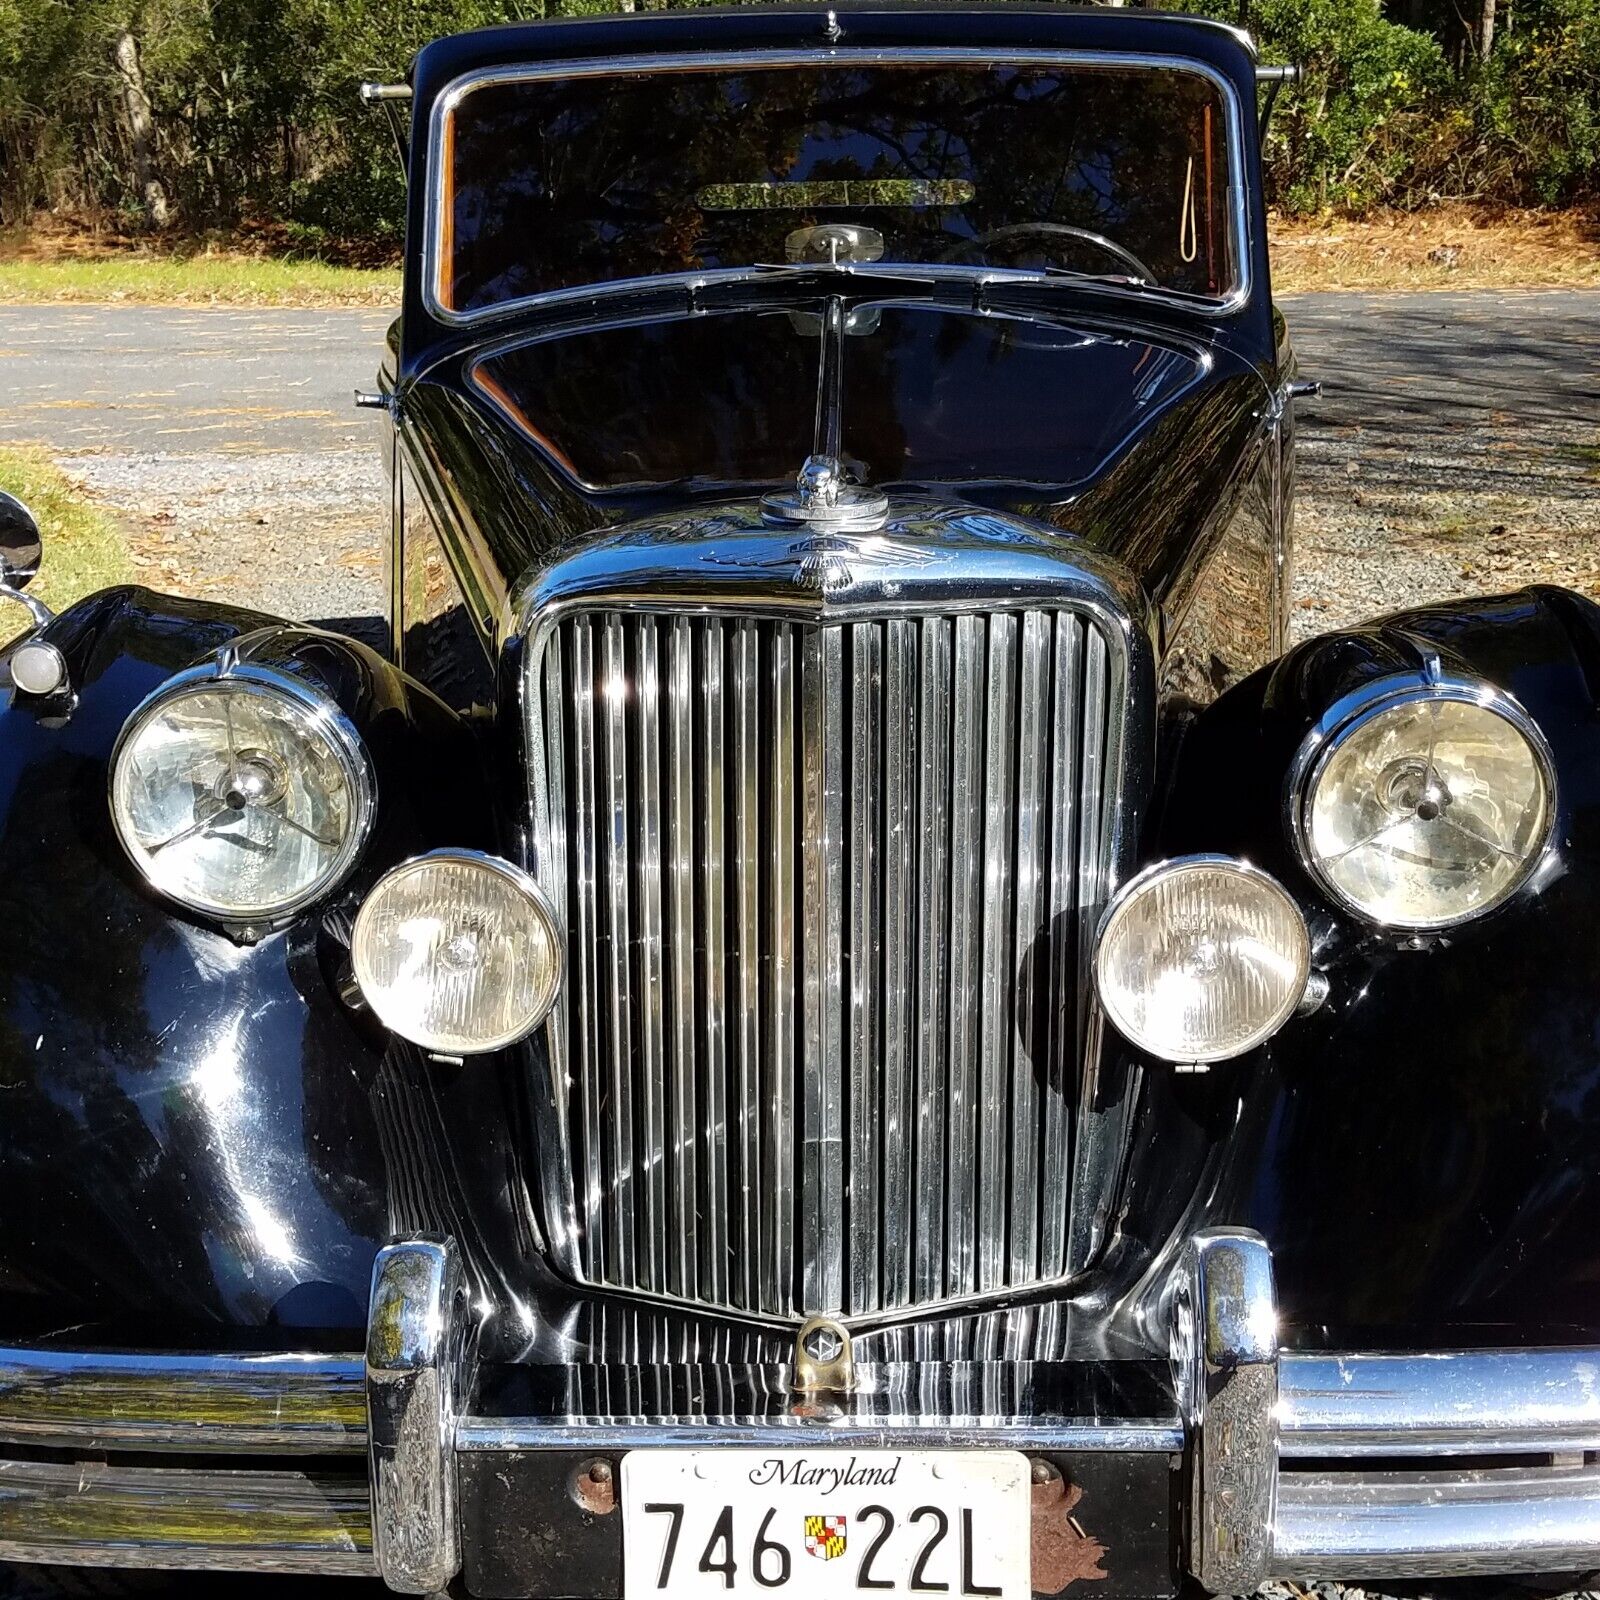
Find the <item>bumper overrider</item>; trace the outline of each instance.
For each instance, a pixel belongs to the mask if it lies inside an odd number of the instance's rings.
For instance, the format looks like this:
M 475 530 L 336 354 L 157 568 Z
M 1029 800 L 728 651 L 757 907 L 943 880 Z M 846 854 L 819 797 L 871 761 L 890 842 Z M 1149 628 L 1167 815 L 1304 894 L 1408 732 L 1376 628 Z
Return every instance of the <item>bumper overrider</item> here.
M 1102 1382 L 1092 1367 L 984 1386 L 978 1363 L 861 1365 L 861 1392 L 838 1406 L 797 1405 L 782 1371 L 631 1370 L 628 1415 L 575 1415 L 536 1400 L 526 1378 L 488 1379 L 473 1361 L 469 1310 L 457 1253 L 449 1241 L 407 1241 L 383 1251 L 376 1266 L 366 1356 L 112 1355 L 49 1348 L 0 1352 L 0 1559 L 81 1565 L 379 1575 L 397 1592 L 428 1594 L 459 1580 L 475 1595 L 621 1595 L 623 1586 L 619 1480 L 622 1455 L 654 1448 L 1015 1449 L 1033 1458 L 1033 1586 L 1053 1594 L 1088 1578 L 1099 1595 L 1170 1593 L 1187 1573 L 1213 1592 L 1245 1592 L 1270 1576 L 1351 1577 L 1579 1572 L 1600 1565 L 1600 1347 L 1389 1354 L 1279 1350 L 1270 1250 L 1256 1234 L 1214 1229 L 1193 1239 L 1169 1302 L 1174 1354 L 1164 1381 Z

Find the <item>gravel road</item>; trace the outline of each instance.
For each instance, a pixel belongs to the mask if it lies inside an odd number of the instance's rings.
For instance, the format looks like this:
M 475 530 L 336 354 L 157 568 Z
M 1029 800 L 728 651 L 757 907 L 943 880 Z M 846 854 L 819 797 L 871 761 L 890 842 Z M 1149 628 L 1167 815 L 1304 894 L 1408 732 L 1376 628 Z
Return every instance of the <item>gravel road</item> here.
M 1461 594 L 1502 592 L 1534 581 L 1563 584 L 1600 597 L 1600 292 L 1460 292 L 1407 295 L 1318 294 L 1284 300 L 1303 375 L 1326 383 L 1323 398 L 1301 403 L 1295 632 L 1302 637 L 1400 607 Z
M 380 419 L 351 409 L 352 389 L 372 386 L 388 317 L 379 312 L 0 307 L 0 363 L 12 400 L 0 419 L 0 440 L 44 443 L 79 483 L 122 515 L 142 577 L 154 586 L 224 597 L 282 615 L 358 616 L 381 608 L 386 514 Z M 1302 403 L 1295 629 L 1301 637 L 1406 604 L 1551 580 L 1600 594 L 1600 291 L 1494 292 L 1393 295 L 1329 294 L 1285 298 L 1304 376 L 1325 382 L 1324 398 Z
M 382 418 L 352 408 L 353 390 L 373 387 L 389 316 L 384 312 L 155 309 L 120 307 L 0 307 L 0 368 L 10 400 L 0 417 L 0 442 L 44 444 L 76 482 L 121 515 L 141 580 L 159 589 L 202 595 L 294 617 L 345 617 L 382 610 L 388 499 L 381 453 Z

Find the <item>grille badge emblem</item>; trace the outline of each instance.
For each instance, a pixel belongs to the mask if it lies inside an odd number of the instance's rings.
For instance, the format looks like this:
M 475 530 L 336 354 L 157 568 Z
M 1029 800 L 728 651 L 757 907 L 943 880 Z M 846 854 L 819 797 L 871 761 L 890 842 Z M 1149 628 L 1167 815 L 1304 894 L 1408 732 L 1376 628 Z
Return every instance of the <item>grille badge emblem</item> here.
M 857 1387 L 851 1337 L 844 1327 L 830 1317 L 813 1316 L 804 1323 L 797 1334 L 792 1386 L 797 1392 L 808 1395 L 852 1392 Z

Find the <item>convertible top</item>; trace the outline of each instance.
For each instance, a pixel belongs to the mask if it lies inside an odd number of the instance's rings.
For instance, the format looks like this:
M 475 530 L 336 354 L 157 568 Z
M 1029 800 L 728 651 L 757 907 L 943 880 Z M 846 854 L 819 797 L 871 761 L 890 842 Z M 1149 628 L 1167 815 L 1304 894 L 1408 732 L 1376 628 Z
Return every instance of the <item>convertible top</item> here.
M 463 73 L 512 62 L 662 52 L 780 48 L 815 42 L 819 48 L 892 48 L 914 44 L 983 47 L 1088 49 L 1175 54 L 1207 62 L 1226 72 L 1237 72 L 1241 88 L 1251 86 L 1257 50 L 1248 31 L 1215 20 L 1182 13 L 1101 5 L 972 4 L 967 0 L 877 0 L 831 6 L 812 4 L 697 8 L 690 10 L 547 19 L 486 27 L 438 39 L 418 54 L 411 78 L 419 105 L 429 103 L 447 83 Z

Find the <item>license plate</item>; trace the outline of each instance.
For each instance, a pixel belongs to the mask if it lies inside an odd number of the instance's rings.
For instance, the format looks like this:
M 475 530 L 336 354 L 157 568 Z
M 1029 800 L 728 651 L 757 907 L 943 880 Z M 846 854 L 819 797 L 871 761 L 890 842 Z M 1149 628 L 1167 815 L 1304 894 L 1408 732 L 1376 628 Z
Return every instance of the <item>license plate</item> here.
M 943 1595 L 949 1600 L 1030 1600 L 1030 1463 L 1019 1453 L 1002 1451 L 772 1450 L 730 1448 L 711 1450 L 648 1449 L 627 1454 L 622 1463 L 625 1600 L 664 1596 L 716 1600 L 779 1596 L 784 1600 L 837 1600 L 842 1595 Z

